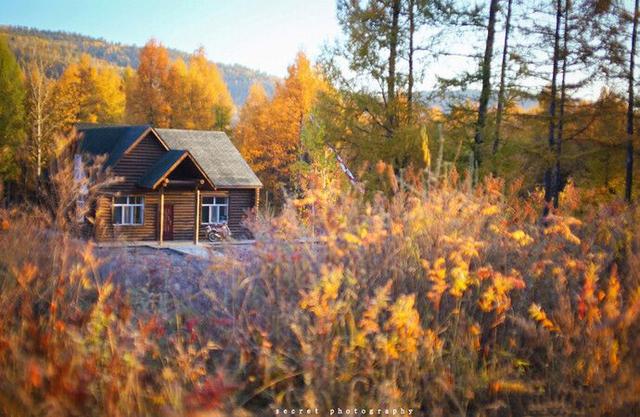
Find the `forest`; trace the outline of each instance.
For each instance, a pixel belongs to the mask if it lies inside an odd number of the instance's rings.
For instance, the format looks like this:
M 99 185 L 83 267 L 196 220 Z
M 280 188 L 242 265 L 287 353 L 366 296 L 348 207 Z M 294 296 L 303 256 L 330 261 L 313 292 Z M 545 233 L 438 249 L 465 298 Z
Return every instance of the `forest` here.
M 15 416 L 226 416 L 343 413 L 374 415 L 404 408 L 423 416 L 628 416 L 640 414 L 640 269 L 638 113 L 636 55 L 640 0 L 338 0 L 335 9 L 342 34 L 313 59 L 300 51 L 270 92 L 260 80 L 252 85 L 242 106 L 234 102 L 220 70 L 202 48 L 181 57 L 153 38 L 140 50 L 135 64 L 119 66 L 87 53 L 69 55 L 63 66 L 33 43 L 18 52 L 7 35 L 0 40 L 0 304 L 7 313 L 0 317 L 0 414 Z M 156 127 L 225 131 L 264 185 L 259 211 L 247 213 L 246 224 L 255 239 L 250 249 L 219 248 L 209 264 L 175 271 L 172 259 L 161 251 L 143 263 L 132 253 L 117 259 L 82 233 L 76 219 L 91 215 L 74 203 L 80 194 L 91 196 L 112 179 L 89 166 L 90 183 L 77 183 L 67 150 L 78 125 L 85 124 L 147 124 Z M 145 270 L 141 285 L 127 285 L 135 274 L 121 266 L 134 264 Z
M 48 75 L 53 78 L 58 78 L 70 62 L 76 61 L 85 53 L 101 64 L 113 65 L 121 71 L 129 67 L 136 69 L 139 64 L 140 47 L 136 46 L 110 42 L 106 40 L 62 31 L 49 31 L 17 26 L 0 26 L 0 35 L 7 37 L 10 46 L 18 61 L 25 63 L 36 57 L 41 60 L 46 61 Z M 229 89 L 235 104 L 240 107 L 246 99 L 248 90 L 252 83 L 262 83 L 271 94 L 276 77 L 236 64 L 216 63 Z M 190 54 L 173 48 L 167 48 L 170 60 L 181 58 L 187 62 Z

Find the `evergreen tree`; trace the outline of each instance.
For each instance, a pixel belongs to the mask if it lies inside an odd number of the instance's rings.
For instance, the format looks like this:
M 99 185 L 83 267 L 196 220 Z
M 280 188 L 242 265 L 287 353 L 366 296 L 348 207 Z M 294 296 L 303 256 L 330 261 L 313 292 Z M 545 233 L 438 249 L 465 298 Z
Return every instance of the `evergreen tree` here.
M 24 101 L 25 95 L 24 78 L 17 62 L 4 37 L 0 37 L 0 181 L 4 182 L 17 179 L 19 172 L 17 161 L 17 154 L 24 140 Z

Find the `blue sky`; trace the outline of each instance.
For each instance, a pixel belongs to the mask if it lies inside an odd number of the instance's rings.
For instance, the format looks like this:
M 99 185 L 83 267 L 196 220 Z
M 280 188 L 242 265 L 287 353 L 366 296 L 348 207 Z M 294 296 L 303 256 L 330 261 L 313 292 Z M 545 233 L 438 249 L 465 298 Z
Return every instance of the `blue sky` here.
M 149 38 L 154 37 L 169 47 L 191 52 L 203 45 L 210 60 L 226 63 L 237 63 L 278 76 L 284 76 L 297 51 L 302 50 L 313 58 L 318 54 L 323 43 L 332 40 L 340 33 L 336 17 L 335 0 L 180 0 L 84 0 L 0 0 L 0 24 L 28 26 L 40 29 L 68 31 L 128 44 L 143 45 Z

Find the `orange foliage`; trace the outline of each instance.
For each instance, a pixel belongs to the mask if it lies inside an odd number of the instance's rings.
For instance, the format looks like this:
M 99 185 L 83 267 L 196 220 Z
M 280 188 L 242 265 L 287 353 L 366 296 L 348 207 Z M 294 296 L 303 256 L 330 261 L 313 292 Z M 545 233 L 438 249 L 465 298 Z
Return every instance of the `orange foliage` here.
M 139 58 L 140 62 L 135 78 L 132 82 L 132 89 L 127 96 L 127 113 L 128 121 L 132 123 L 147 123 L 157 127 L 169 127 L 171 108 L 167 99 L 166 90 L 169 73 L 169 59 L 167 49 L 152 38 L 141 50 Z
M 295 182 L 292 176 L 292 167 L 300 158 L 301 134 L 313 106 L 320 92 L 328 88 L 326 83 L 312 67 L 309 61 L 303 53 L 299 53 L 293 65 L 288 68 L 288 75 L 283 82 L 277 85 L 273 98 L 268 101 L 261 86 L 253 86 L 247 101 L 240 114 L 240 119 L 234 131 L 234 138 L 243 155 L 264 183 L 267 190 L 274 195 L 277 203 L 282 204 L 284 196 L 282 192 L 283 188 L 290 191 Z

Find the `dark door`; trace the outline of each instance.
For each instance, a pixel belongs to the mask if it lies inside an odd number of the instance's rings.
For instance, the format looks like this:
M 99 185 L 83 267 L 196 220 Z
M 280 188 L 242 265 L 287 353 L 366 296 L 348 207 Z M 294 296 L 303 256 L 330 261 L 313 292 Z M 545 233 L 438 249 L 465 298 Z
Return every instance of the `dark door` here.
M 173 233 L 174 211 L 174 204 L 164 204 L 164 217 L 163 232 L 163 236 L 164 240 L 173 240 Z

